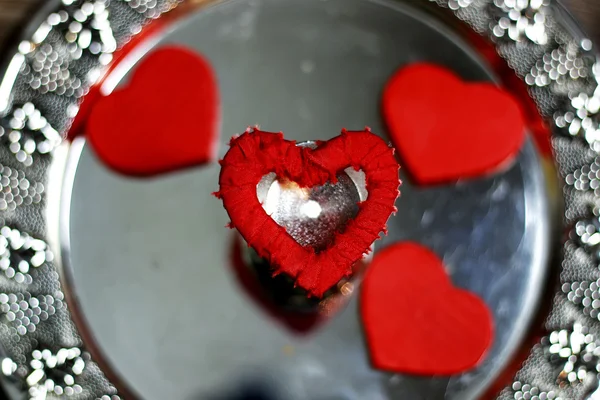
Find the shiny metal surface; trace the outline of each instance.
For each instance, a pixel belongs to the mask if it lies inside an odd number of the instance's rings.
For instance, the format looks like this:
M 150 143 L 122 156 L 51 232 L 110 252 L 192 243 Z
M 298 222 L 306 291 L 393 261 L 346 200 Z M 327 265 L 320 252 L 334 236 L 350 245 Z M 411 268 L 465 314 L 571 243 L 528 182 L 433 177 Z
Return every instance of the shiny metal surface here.
M 263 204 L 265 211 L 299 243 L 303 246 L 309 246 L 318 251 L 324 250 L 333 242 L 336 232 L 342 232 L 347 224 L 358 212 L 359 196 L 353 181 L 345 174 L 339 176 L 336 184 L 329 183 L 313 188 L 301 188 L 292 181 L 279 181 L 275 176 L 267 192 L 266 198 Z
M 101 165 L 87 146 L 70 161 L 78 162 L 69 202 L 62 204 L 70 217 L 69 244 L 73 287 L 86 320 L 100 349 L 122 377 L 146 399 L 206 397 L 248 379 L 271 386 L 283 399 L 475 399 L 494 378 L 521 341 L 536 309 L 550 247 L 550 228 L 544 178 L 533 146 L 528 140 L 515 166 L 496 176 L 443 187 L 413 188 L 405 175 L 398 215 L 389 222 L 389 234 L 377 247 L 407 239 L 421 241 L 442 256 L 454 283 L 482 296 L 495 313 L 497 335 L 494 347 L 484 364 L 474 372 L 450 379 L 419 379 L 381 373 L 370 369 L 355 298 L 335 318 L 301 338 L 277 324 L 240 288 L 231 271 L 232 232 L 222 227 L 229 221 L 219 202 L 209 195 L 217 186 L 218 166 L 213 165 L 142 182 L 115 175 Z M 221 141 L 257 122 L 266 130 L 284 130 L 288 138 L 298 140 L 325 139 L 337 135 L 342 127 L 353 129 L 368 125 L 385 136 L 378 109 L 380 89 L 395 68 L 409 62 L 425 60 L 444 64 L 469 79 L 494 79 L 465 42 L 425 15 L 395 3 L 356 0 L 298 1 L 251 0 L 225 3 L 199 13 L 169 30 L 160 42 L 186 44 L 208 56 L 218 73 L 225 116 Z
M 299 243 L 303 246 L 311 246 L 317 251 L 323 250 L 333 242 L 336 232 L 343 232 L 349 221 L 357 215 L 359 210 L 358 204 L 361 200 L 356 184 L 346 173 L 340 174 L 336 183 L 329 182 L 321 186 L 310 188 L 302 188 L 293 182 L 278 180 L 275 174 L 271 173 L 263 178 L 257 187 L 257 196 L 265 211 Z

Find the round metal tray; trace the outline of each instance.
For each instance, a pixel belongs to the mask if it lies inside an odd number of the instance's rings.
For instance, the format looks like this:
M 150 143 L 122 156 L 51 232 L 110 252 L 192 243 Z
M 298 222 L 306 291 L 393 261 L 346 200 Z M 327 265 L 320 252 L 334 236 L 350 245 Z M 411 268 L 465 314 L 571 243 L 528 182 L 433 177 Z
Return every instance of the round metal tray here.
M 598 234 L 596 140 L 596 60 L 590 41 L 580 36 L 569 16 L 556 4 L 473 1 L 414 2 L 353 0 L 182 2 L 65 2 L 36 24 L 8 64 L 0 88 L 2 174 L 4 219 L 0 242 L 6 243 L 4 276 L 0 282 L 0 337 L 6 356 L 0 366 L 15 391 L 80 398 L 212 398 L 253 382 L 284 399 L 473 399 L 494 396 L 515 372 L 517 381 L 499 394 L 501 399 L 541 398 L 582 399 L 596 389 L 598 364 L 596 294 Z M 544 148 L 544 128 L 534 124 L 538 111 L 530 108 L 531 133 L 514 166 L 494 176 L 431 188 L 414 187 L 405 175 L 398 215 L 389 222 L 389 235 L 376 248 L 407 239 L 422 242 L 442 256 L 454 283 L 481 295 L 495 315 L 496 339 L 483 365 L 459 377 L 424 379 L 378 372 L 370 367 L 355 299 L 339 314 L 302 337 L 275 323 L 242 289 L 232 273 L 230 255 L 236 241 L 232 232 L 223 228 L 228 219 L 219 202 L 209 196 L 217 186 L 218 165 L 208 165 L 158 178 L 139 180 L 119 176 L 102 165 L 85 142 L 82 121 L 96 94 L 107 94 L 126 81 L 129 70 L 152 49 L 172 43 L 185 45 L 207 56 L 217 72 L 222 100 L 221 157 L 228 137 L 257 122 L 266 130 L 284 130 L 289 138 L 299 140 L 326 139 L 337 135 L 342 127 L 354 129 L 368 125 L 385 138 L 387 133 L 379 115 L 379 97 L 386 80 L 400 66 L 420 60 L 446 65 L 468 80 L 488 80 L 505 85 L 526 100 L 506 66 L 523 78 L 542 115 L 552 122 L 554 158 Z M 550 266 L 561 264 L 561 284 L 555 294 L 544 292 Z M 542 331 L 533 328 L 542 303 L 551 309 Z M 87 48 L 78 41 L 82 33 L 72 22 L 77 20 L 92 36 Z M 552 263 L 565 227 L 569 233 L 559 259 Z M 473 31 L 492 41 L 502 59 L 494 55 Z M 525 360 L 519 349 L 534 348 L 519 372 L 513 367 Z M 562 180 L 562 197 L 554 182 L 557 170 Z M 71 138 L 61 141 L 58 133 L 70 131 Z

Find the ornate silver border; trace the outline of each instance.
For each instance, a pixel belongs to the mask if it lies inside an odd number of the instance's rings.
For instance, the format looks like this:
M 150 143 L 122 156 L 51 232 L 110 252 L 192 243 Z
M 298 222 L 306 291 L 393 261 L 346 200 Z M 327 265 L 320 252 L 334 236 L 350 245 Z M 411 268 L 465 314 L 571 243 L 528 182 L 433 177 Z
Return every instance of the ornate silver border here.
M 0 340 L 4 351 L 0 371 L 10 390 L 26 392 L 30 399 L 59 398 L 117 400 L 119 395 L 97 362 L 93 361 L 66 307 L 65 297 L 60 284 L 58 250 L 53 245 L 53 227 L 58 227 L 57 200 L 54 177 L 61 175 L 50 171 L 64 155 L 61 132 L 66 132 L 79 109 L 80 102 L 111 61 L 114 52 L 121 47 L 147 23 L 175 7 L 180 0 L 61 0 L 48 5 L 35 29 L 27 34 L 6 64 L 0 84 L 0 183 Z M 600 128 L 600 65 L 591 41 L 582 35 L 564 9 L 550 0 L 420 0 L 448 9 L 475 31 L 495 44 L 498 53 L 526 84 L 541 113 L 552 125 L 552 143 L 565 201 L 564 223 L 566 234 L 561 258 L 560 285 L 555 292 L 553 304 L 544 325 L 545 332 L 534 346 L 511 386 L 506 387 L 499 395 L 500 400 L 600 399 Z
M 116 51 L 142 30 L 143 26 L 175 7 L 180 0 L 53 0 L 39 12 L 39 21 L 32 22 L 33 29 L 25 35 L 4 67 L 0 82 L 0 230 L 0 340 L 3 356 L 0 362 L 1 375 L 11 397 L 36 399 L 59 398 L 115 400 L 132 395 L 117 390 L 100 366 L 99 360 L 93 361 L 80 335 L 66 306 L 65 293 L 61 290 L 60 261 L 61 250 L 58 245 L 60 182 L 54 179 L 60 179 L 68 146 L 62 144 L 62 133 L 68 130 L 83 97 L 106 69 Z M 126 390 L 125 385 L 119 385 L 121 391 Z

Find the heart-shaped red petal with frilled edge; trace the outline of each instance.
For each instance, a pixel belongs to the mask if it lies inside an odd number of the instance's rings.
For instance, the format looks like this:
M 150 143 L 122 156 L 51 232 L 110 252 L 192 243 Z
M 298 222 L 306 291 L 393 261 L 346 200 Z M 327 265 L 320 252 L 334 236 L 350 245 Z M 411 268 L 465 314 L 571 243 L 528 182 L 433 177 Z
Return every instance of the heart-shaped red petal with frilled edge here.
M 319 142 L 317 148 L 298 147 L 294 141 L 284 140 L 282 133 L 272 133 L 255 130 L 250 130 L 231 141 L 229 150 L 221 162 L 222 168 L 219 181 L 220 190 L 216 195 L 221 198 L 233 226 L 238 229 L 245 241 L 273 266 L 275 274 L 284 273 L 296 279 L 296 283 L 311 295 L 320 297 L 341 279 L 351 273 L 351 266 L 363 256 L 384 229 L 389 216 L 396 210 L 394 204 L 399 192 L 398 165 L 388 144 L 368 130 L 356 132 L 346 132 L 326 142 Z M 302 187 L 310 187 L 336 181 L 337 174 L 350 166 L 365 173 L 369 198 L 360 204 L 359 213 L 347 226 L 344 232 L 338 234 L 330 247 L 316 254 L 312 247 L 303 247 L 297 242 L 265 212 L 257 197 L 257 185 L 264 176 L 273 172 L 280 178 L 286 178 Z
M 486 82 L 466 83 L 451 71 L 439 66 L 423 63 L 417 63 L 401 69 L 388 81 L 383 94 L 382 110 L 393 142 L 412 177 L 421 185 L 445 183 L 467 178 L 474 178 L 495 171 L 515 159 L 525 139 L 525 124 L 520 105 L 511 95 L 495 85 Z
M 473 368 L 481 361 L 491 345 L 493 336 L 493 319 L 490 311 L 484 302 L 474 294 L 453 286 L 440 259 L 433 253 L 419 244 L 407 242 L 393 245 L 377 253 L 367 271 L 361 286 L 360 305 L 364 328 L 373 364 L 378 369 L 395 372 L 429 376 L 457 374 Z

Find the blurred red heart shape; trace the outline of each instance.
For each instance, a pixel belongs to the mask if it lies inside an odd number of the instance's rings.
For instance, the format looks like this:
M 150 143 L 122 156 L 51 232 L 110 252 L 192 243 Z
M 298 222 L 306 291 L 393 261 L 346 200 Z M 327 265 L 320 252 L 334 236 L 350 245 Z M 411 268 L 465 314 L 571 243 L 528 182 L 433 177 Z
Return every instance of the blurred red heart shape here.
M 166 47 L 154 51 L 144 58 L 134 72 L 128 84 L 96 102 L 87 121 L 86 131 L 88 140 L 98 156 L 108 167 L 126 175 L 147 176 L 165 173 L 196 165 L 201 165 L 214 159 L 218 135 L 219 115 L 219 100 L 215 75 L 208 61 L 194 52 L 181 47 Z
M 474 83 L 465 82 L 451 71 L 437 65 L 416 63 L 401 69 L 388 81 L 383 94 L 382 111 L 392 139 L 409 173 L 418 184 L 425 185 L 451 182 L 465 178 L 475 178 L 497 170 L 515 158 L 525 139 L 525 124 L 519 104 L 509 94 L 493 84 L 480 82 Z
M 394 372 L 428 376 L 449 375 L 464 372 L 474 367 L 481 361 L 491 345 L 493 336 L 493 319 L 488 307 L 478 296 L 461 289 L 455 288 L 446 273 L 442 262 L 434 253 L 418 244 L 406 242 L 390 246 L 377 253 L 367 271 L 361 287 L 360 305 L 364 328 L 373 364 L 376 368 Z

